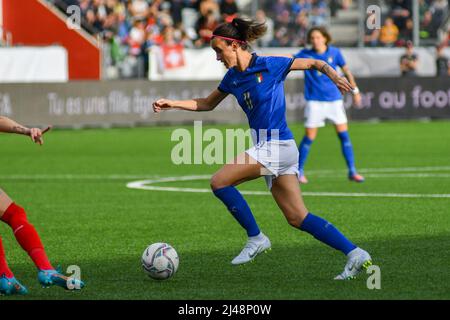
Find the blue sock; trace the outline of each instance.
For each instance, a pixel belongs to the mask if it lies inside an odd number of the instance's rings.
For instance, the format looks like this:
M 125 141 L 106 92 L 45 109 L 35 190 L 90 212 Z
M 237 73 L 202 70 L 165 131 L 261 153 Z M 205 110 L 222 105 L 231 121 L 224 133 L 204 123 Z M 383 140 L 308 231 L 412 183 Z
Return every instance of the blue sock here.
M 356 171 L 354 159 L 353 149 L 352 145 L 348 131 L 343 131 L 345 132 L 340 132 L 339 131 L 338 136 L 341 142 L 342 152 L 345 158 L 348 167 L 349 173 L 349 175 L 353 175 L 356 174 Z
M 318 240 L 342 252 L 346 255 L 351 251 L 357 247 L 351 242 L 336 228 L 332 224 L 325 220 L 319 217 L 312 214 L 313 213 L 308 213 L 301 226 L 300 225 L 300 230 L 307 232 L 313 236 Z
M 234 217 L 247 232 L 248 236 L 250 237 L 258 235 L 260 232 L 259 228 L 249 207 L 246 201 L 241 194 L 236 188 L 232 186 L 222 188 L 213 191 L 216 197 L 220 199 L 223 202 Z
M 307 157 L 308 156 L 311 145 L 313 142 L 313 140 L 312 140 L 306 136 L 304 136 L 301 143 L 299 147 L 299 167 L 300 175 L 303 175 L 304 173 L 304 168 Z

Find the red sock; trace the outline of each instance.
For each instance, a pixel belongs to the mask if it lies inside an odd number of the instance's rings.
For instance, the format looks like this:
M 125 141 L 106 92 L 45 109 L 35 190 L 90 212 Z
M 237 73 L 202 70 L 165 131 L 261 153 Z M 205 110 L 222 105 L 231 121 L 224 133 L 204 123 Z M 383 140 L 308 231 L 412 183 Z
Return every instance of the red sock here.
M 8 278 L 12 278 L 14 276 L 12 272 L 9 268 L 7 263 L 1 237 L 0 238 L 0 277 L 4 275 Z
M 6 223 L 11 227 L 18 242 L 21 246 L 28 254 L 38 269 L 43 270 L 49 270 L 54 269 L 49 261 L 39 236 L 35 229 L 28 221 L 24 209 L 14 203 L 12 203 L 7 209 L 1 218 Z

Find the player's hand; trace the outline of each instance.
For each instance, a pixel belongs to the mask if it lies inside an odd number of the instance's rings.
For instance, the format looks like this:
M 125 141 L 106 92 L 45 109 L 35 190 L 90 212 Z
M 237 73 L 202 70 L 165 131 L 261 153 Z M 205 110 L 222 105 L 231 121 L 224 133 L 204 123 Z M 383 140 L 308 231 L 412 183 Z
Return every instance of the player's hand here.
M 350 83 L 348 82 L 347 78 L 343 77 L 339 77 L 339 78 L 336 82 L 336 86 L 338 87 L 342 94 L 347 93 L 345 92 L 350 92 L 354 89 Z
M 353 95 L 353 102 L 354 106 L 360 108 L 362 105 L 362 99 L 361 94 L 358 93 L 358 94 Z
M 29 134 L 30 138 L 31 136 L 32 141 L 40 145 L 44 144 L 43 135 L 51 129 L 51 126 L 48 126 L 46 129 L 42 130 L 38 128 L 31 128 Z
M 171 100 L 165 99 L 159 99 L 153 103 L 153 111 L 156 113 L 158 113 L 162 111 L 162 110 L 166 110 L 171 108 L 173 107 L 172 102 Z

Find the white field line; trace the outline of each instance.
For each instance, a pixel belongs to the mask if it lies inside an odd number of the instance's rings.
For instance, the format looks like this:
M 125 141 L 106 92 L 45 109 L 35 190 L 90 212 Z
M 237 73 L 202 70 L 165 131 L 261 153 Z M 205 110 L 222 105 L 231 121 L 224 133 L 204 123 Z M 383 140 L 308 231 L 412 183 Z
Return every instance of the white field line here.
M 127 183 L 127 188 L 134 189 L 154 191 L 179 192 L 198 193 L 208 193 L 212 190 L 204 188 L 191 188 L 169 187 L 164 187 L 152 185 L 156 183 L 167 182 L 192 181 L 197 180 L 205 180 L 211 177 L 208 175 L 198 175 L 194 176 L 169 177 L 153 180 L 141 180 Z M 355 193 L 333 192 L 303 192 L 303 195 L 308 196 L 331 197 L 376 197 L 399 198 L 450 198 L 450 194 L 420 194 L 398 193 Z M 247 195 L 270 195 L 270 192 L 264 191 L 241 191 L 242 194 Z
M 119 180 L 136 179 L 140 179 L 144 178 L 151 179 L 160 177 L 159 175 L 135 174 L 131 175 L 121 174 L 112 174 L 110 175 L 106 174 L 102 175 L 88 174 L 13 174 L 11 175 L 0 175 L 0 179 L 21 180 L 35 179 L 52 180 Z
M 381 168 L 363 168 L 358 170 L 358 172 L 363 173 L 388 173 L 409 172 L 415 173 L 417 172 L 421 173 L 425 172 L 442 171 L 450 171 L 450 166 L 428 166 L 424 167 L 413 167 Z M 344 169 L 338 170 L 334 169 L 312 170 L 306 170 L 307 175 L 322 174 L 339 174 L 343 173 L 346 174 L 348 170 Z
M 358 170 L 361 172 L 419 172 L 440 171 L 448 171 L 450 170 L 450 166 L 429 166 L 427 167 L 409 167 L 389 168 L 369 168 Z
M 0 179 L 22 180 L 31 179 L 80 180 L 115 180 L 138 179 L 151 179 L 160 177 L 159 175 L 139 174 L 4 174 L 0 175 Z M 450 176 L 450 172 L 442 173 L 425 173 L 423 172 L 444 171 L 450 171 L 450 166 L 437 166 L 435 167 L 411 167 L 389 168 L 368 168 L 359 170 L 360 173 L 364 173 L 367 177 L 380 178 L 399 177 L 414 178 L 421 177 L 446 178 Z M 308 176 L 329 177 L 337 178 L 347 174 L 346 170 L 331 170 L 309 170 L 306 172 Z
M 450 173 L 400 173 L 396 174 L 384 173 L 376 174 L 378 173 L 363 173 L 365 178 L 450 178 Z M 310 175 L 316 177 L 314 178 L 341 178 L 343 177 L 342 173 L 341 175 L 324 174 L 320 174 L 318 175 Z M 309 178 L 310 174 L 305 173 Z
M 121 174 L 113 175 L 78 175 L 74 174 L 60 175 L 57 174 L 53 175 L 48 175 L 38 174 L 34 175 L 0 175 L 0 180 L 72 180 L 96 180 L 100 181 L 105 180 L 120 180 L 143 179 L 151 179 L 161 177 L 157 175 L 119 175 Z M 364 174 L 364 178 L 450 178 L 450 173 L 405 173 L 403 174 Z M 345 178 L 347 174 L 322 174 L 316 175 L 308 173 L 306 176 L 323 179 L 332 179 Z

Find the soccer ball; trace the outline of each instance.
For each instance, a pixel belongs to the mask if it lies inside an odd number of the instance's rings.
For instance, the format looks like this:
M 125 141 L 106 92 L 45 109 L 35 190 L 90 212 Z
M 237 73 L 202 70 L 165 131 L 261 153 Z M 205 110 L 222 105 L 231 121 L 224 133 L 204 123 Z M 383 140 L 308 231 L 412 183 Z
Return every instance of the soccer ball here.
M 166 243 L 154 243 L 147 247 L 142 256 L 142 265 L 145 271 L 150 277 L 154 279 L 161 280 L 167 279 L 173 276 L 176 272 L 178 268 L 179 263 L 179 259 L 178 255 L 176 251 L 173 247 Z

